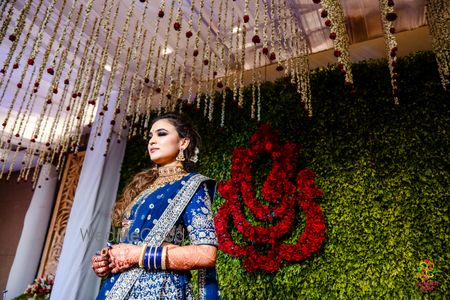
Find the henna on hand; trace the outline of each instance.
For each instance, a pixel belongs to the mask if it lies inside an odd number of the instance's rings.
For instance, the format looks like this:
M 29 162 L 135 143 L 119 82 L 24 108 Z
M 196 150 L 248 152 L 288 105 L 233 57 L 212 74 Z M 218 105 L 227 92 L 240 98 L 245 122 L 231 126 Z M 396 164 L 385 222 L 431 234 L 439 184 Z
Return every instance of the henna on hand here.
M 134 245 L 130 244 L 116 244 L 111 247 L 108 252 L 109 256 L 109 263 L 108 268 L 110 268 L 113 274 L 123 271 L 138 264 L 141 250 L 141 246 Z
M 104 255 L 96 255 L 92 257 L 91 261 L 91 265 L 94 272 L 97 276 L 102 277 L 107 276 L 111 271 L 111 270 L 108 265 L 109 263 L 109 257 Z

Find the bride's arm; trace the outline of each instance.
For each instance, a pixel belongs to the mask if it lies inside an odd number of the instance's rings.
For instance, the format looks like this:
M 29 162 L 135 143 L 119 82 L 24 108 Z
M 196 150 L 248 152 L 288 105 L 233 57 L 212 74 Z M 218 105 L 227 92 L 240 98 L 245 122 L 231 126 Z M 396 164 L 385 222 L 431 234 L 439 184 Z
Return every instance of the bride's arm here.
M 196 245 L 180 246 L 164 243 L 165 259 L 166 270 L 189 270 L 201 268 L 215 267 L 217 249 L 215 246 L 207 245 Z M 111 247 L 113 248 L 109 250 L 110 256 L 110 262 L 109 267 L 112 273 L 120 272 L 138 264 L 141 256 L 142 246 L 138 246 L 129 244 L 118 244 Z
M 200 245 L 178 246 L 170 245 L 172 246 L 167 246 L 166 268 L 170 270 L 190 270 L 194 269 L 203 268 L 214 267 L 216 262 L 216 257 L 217 249 L 215 246 L 207 245 Z

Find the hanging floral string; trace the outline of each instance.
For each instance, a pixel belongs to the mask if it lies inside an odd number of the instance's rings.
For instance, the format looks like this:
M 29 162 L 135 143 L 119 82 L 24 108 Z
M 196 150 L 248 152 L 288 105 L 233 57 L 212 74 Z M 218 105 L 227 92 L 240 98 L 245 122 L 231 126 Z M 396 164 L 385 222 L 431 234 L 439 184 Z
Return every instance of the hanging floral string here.
M 141 108 L 142 102 L 145 97 L 144 96 L 144 87 L 145 81 L 143 80 L 139 80 L 139 95 L 136 101 L 135 109 L 134 114 L 133 124 L 139 124 L 141 115 Z M 138 61 L 139 63 L 137 67 L 137 73 L 139 74 L 140 67 L 142 56 L 144 44 L 144 40 L 140 45 L 140 49 Z M 133 126 L 132 131 L 133 136 L 135 136 L 138 132 L 138 126 Z M 137 23 L 136 26 L 133 36 L 133 41 L 137 41 L 136 35 L 138 27 Z M 133 60 L 133 56 L 132 54 L 132 58 Z
M 256 96 L 256 59 L 257 55 L 256 46 L 254 46 L 254 50 L 253 55 L 254 59 L 253 60 L 252 79 L 252 85 L 251 87 L 252 91 L 251 95 L 252 99 L 251 106 L 251 118 L 254 119 L 255 117 Z
M 228 15 L 228 1 L 225 2 L 225 7 L 223 21 L 223 31 L 222 29 L 223 35 L 221 45 L 221 65 L 225 67 L 224 74 L 222 81 L 218 81 L 217 86 L 221 90 L 225 85 L 226 89 L 222 90 L 221 115 L 220 125 L 223 129 L 225 122 L 225 109 L 226 105 L 227 91 L 229 83 L 228 77 L 229 65 L 231 61 L 229 57 L 227 62 L 227 58 L 225 52 L 226 45 L 225 44 L 225 40 L 227 36 L 227 29 L 232 27 L 233 18 L 230 18 L 230 23 L 231 24 L 227 25 Z M 231 38 L 230 46 L 233 42 Z M 232 11 L 234 14 L 234 6 Z M 232 54 L 229 52 L 229 56 Z M 232 33 L 231 36 L 232 38 Z
M 20 102 L 20 106 L 17 112 L 17 116 L 11 130 L 9 140 L 13 139 L 12 138 L 12 136 L 16 131 L 15 137 L 19 138 L 20 136 L 20 140 L 18 144 L 19 145 L 21 144 L 23 140 L 23 136 L 21 135 L 23 123 L 23 117 L 26 114 L 29 107 L 30 101 L 33 94 L 29 91 L 33 90 L 31 88 L 32 82 L 34 78 L 36 69 L 36 67 L 33 67 L 33 70 L 31 75 L 29 79 L 29 82 L 25 91 L 26 91 L 25 95 L 23 97 L 23 101 Z M 0 136 L 0 140 L 2 139 L 4 131 L 2 131 Z M 24 104 L 25 106 L 25 113 L 22 112 L 23 108 Z M 16 130 L 17 124 L 19 124 L 17 129 Z M 24 99 L 29 99 L 27 100 Z
M 33 139 L 37 139 L 39 135 L 41 129 L 41 124 L 49 105 L 52 103 L 52 94 L 58 94 L 58 83 L 66 62 L 68 54 L 68 48 L 65 48 L 62 54 L 61 60 L 59 61 L 55 76 L 54 76 L 46 98 L 46 103 L 41 111 L 40 116 L 37 122 L 33 131 Z M 86 6 L 86 16 L 82 23 L 81 30 L 79 34 L 78 40 L 74 52 L 74 57 L 67 73 L 67 80 L 69 80 L 72 71 L 74 66 L 74 61 L 76 57 L 79 50 L 81 38 L 87 23 L 88 18 L 90 14 L 93 2 L 93 0 L 89 0 Z M 73 34 L 70 38 L 70 42 L 73 38 Z M 75 29 L 71 33 L 75 34 Z
M 164 45 L 162 50 L 164 57 L 164 63 L 162 68 L 160 68 L 158 80 L 157 84 L 158 92 L 160 94 L 158 108 L 158 115 L 162 114 L 164 95 L 165 97 L 165 89 L 166 77 L 168 72 L 169 62 L 168 48 L 169 34 L 172 27 L 172 23 L 174 18 L 174 11 L 175 1 L 172 1 L 169 12 L 169 17 L 165 34 L 164 39 Z
M 398 80 L 397 65 L 397 43 L 396 39 L 394 35 L 395 31 L 394 22 L 397 18 L 397 15 L 394 11 L 394 0 L 379 0 L 379 4 L 380 8 L 382 25 L 384 36 L 385 43 L 388 56 L 389 67 L 391 78 L 392 93 L 394 100 L 394 105 L 399 105 L 398 92 L 398 85 L 397 78 Z
M 19 64 L 21 60 L 29 39 L 38 14 L 34 14 L 30 24 L 28 28 L 27 33 L 23 41 L 22 47 L 17 55 L 14 63 L 7 77 L 7 80 L 0 98 L 0 106 L 4 98 L 5 94 L 8 89 L 9 84 L 12 77 L 14 70 L 19 68 Z M 13 43 L 3 64 L 3 68 L 1 69 L 1 73 L 5 74 L 8 68 L 13 56 L 17 46 L 18 46 L 19 39 L 14 38 Z M 3 85 L 5 77 L 0 78 L 0 89 Z M 40 9 L 43 1 L 40 0 L 37 6 L 37 9 Z M 22 27 L 22 31 L 25 24 L 25 22 Z M 18 33 L 21 34 L 22 32 Z
M 208 113 L 208 119 L 211 123 L 213 119 L 214 106 L 215 98 L 215 90 L 214 92 L 215 84 L 215 77 L 217 73 L 215 70 L 216 70 L 217 66 L 217 57 L 215 54 L 211 54 L 211 65 L 209 79 L 210 77 L 209 84 L 209 96 L 210 94 Z
M 239 86 L 239 93 L 238 104 L 242 109 L 244 102 L 244 97 L 243 93 L 244 87 L 244 78 L 245 64 L 246 44 L 246 33 L 247 29 L 243 24 L 241 47 L 240 65 Z
M 159 11 L 158 16 L 155 20 L 155 27 L 154 25 L 155 30 L 150 43 L 149 52 L 145 69 L 145 73 L 144 77 L 145 83 L 149 83 L 150 81 L 150 77 L 151 65 L 155 47 L 157 35 L 159 32 L 160 22 L 161 18 L 163 18 L 164 14 L 165 2 L 166 1 L 162 0 L 160 4 L 160 8 Z
M 199 80 L 197 86 L 196 106 L 197 110 L 200 110 L 201 100 L 201 85 L 202 81 L 201 80 L 203 76 L 204 72 L 204 66 L 206 66 L 202 63 L 201 65 L 200 72 Z M 203 49 L 202 53 L 205 53 L 206 43 L 205 41 L 203 44 Z
M 175 19 L 174 25 L 174 29 L 176 32 L 176 43 L 175 48 L 172 54 L 173 56 L 170 69 L 170 74 L 168 92 L 166 96 L 168 100 L 172 100 L 175 81 L 175 77 L 177 74 L 175 64 L 176 66 L 176 61 L 179 49 L 180 36 L 181 32 L 182 12 L 181 8 L 182 4 L 182 0 L 178 0 L 178 7 Z M 177 102 L 172 102 L 175 103 Z
M 204 0 L 200 0 L 200 5 L 198 18 L 197 23 L 197 33 L 196 35 L 194 49 L 192 55 L 192 70 L 195 70 L 196 68 L 197 57 L 199 53 L 199 42 L 201 31 L 201 24 L 203 16 Z M 201 77 L 196 79 L 194 71 L 190 78 L 190 82 L 188 94 L 188 102 L 192 102 L 191 101 L 193 94 L 193 87 L 195 78 L 198 85 L 199 83 L 202 75 L 199 76 Z M 197 94 L 197 101 L 196 106 L 198 110 L 200 106 L 199 98 Z
M 28 0 L 23 7 L 21 11 L 17 20 L 17 22 L 13 32 L 9 37 L 9 39 L 12 43 L 8 53 L 7 58 L 3 64 L 3 68 L 0 71 L 1 73 L 5 74 L 10 62 L 17 47 L 20 37 L 24 30 L 23 31 L 25 24 L 26 16 L 30 8 L 32 1 L 33 0 Z M 14 64 L 13 69 L 17 69 L 19 67 L 15 65 Z M 2 85 L 3 80 L 0 81 L 0 82 L 0 88 Z M 2 38 L 0 42 L 4 39 Z M 38 13 L 37 11 L 36 14 Z
M 262 50 L 263 54 L 268 55 L 269 51 L 269 40 L 268 36 L 269 24 L 269 20 L 268 11 L 269 13 L 268 5 L 268 1 L 270 0 L 262 0 L 264 5 L 264 10 L 263 8 L 264 14 L 264 19 L 263 38 L 263 48 Z
M 81 64 L 76 76 L 74 87 L 74 91 L 71 96 L 67 99 L 68 103 L 66 109 L 68 113 L 63 123 L 64 136 L 71 136 L 71 139 L 67 139 L 67 145 L 62 145 L 62 148 L 68 149 L 69 145 L 69 140 L 71 140 L 73 144 L 72 150 L 76 153 L 78 149 L 77 144 L 78 139 L 76 138 L 77 132 L 81 132 L 81 119 L 79 111 L 83 109 L 87 103 L 86 99 L 89 91 L 84 90 L 88 76 L 84 76 L 87 74 L 91 74 L 94 67 L 95 66 L 94 61 L 93 53 L 96 53 L 96 43 L 99 33 L 100 23 L 96 17 L 95 19 L 92 31 L 90 36 L 86 43 L 86 47 L 81 60 Z M 66 97 L 67 90 L 68 85 L 65 85 L 61 99 L 58 108 L 57 118 L 59 119 Z M 54 139 L 55 131 L 53 131 L 49 141 L 50 145 L 54 143 Z M 91 85 L 92 77 L 87 84 Z M 71 99 L 73 99 L 74 105 L 71 105 Z M 74 123 L 78 125 L 72 128 Z M 71 133 L 75 130 L 75 134 Z M 82 99 L 76 99 L 82 97 Z
M 341 4 L 336 0 L 323 0 L 322 4 L 323 8 L 321 12 L 321 16 L 325 21 L 325 25 L 330 28 L 329 38 L 333 41 L 335 49 L 333 53 L 338 62 L 338 67 L 345 78 L 345 84 L 351 88 L 353 85 L 353 80 L 349 50 L 349 42 L 345 24 L 345 19 Z M 320 0 L 313 0 L 314 3 L 320 3 Z
M 445 0 L 432 0 L 434 1 L 427 0 L 426 9 L 426 16 L 432 40 L 432 46 L 435 54 L 442 85 L 445 91 L 450 88 L 450 27 L 450 3 Z
M 99 115 L 97 122 L 96 130 L 97 134 L 102 132 L 103 123 L 104 119 L 104 115 L 109 108 L 110 104 L 110 98 L 111 92 L 114 82 L 117 71 L 117 67 L 121 53 L 121 52 L 124 47 L 125 40 L 128 33 L 129 26 L 131 17 L 133 16 L 135 6 L 134 5 L 135 1 L 133 1 L 128 10 L 123 28 L 122 33 L 116 45 L 115 53 L 113 59 L 110 72 L 103 103 L 102 111 Z M 138 22 L 136 22 L 134 33 L 138 32 Z M 112 128 L 115 124 L 110 124 Z M 108 140 L 106 144 L 109 144 Z
M 131 48 L 128 48 L 123 72 L 119 88 L 118 99 L 122 99 L 124 92 L 128 75 L 128 71 L 131 58 Z M 123 130 L 127 129 L 126 122 L 126 113 L 125 111 L 125 115 L 121 120 L 121 121 L 118 133 L 117 143 L 121 143 L 122 139 L 122 134 Z M 116 105 L 116 113 L 118 109 L 120 112 L 120 105 L 117 107 Z
M 138 124 L 140 112 L 140 103 L 143 97 L 144 81 L 140 80 L 139 84 L 140 88 L 139 91 L 139 95 L 137 99 L 133 99 L 132 97 L 133 93 L 130 93 L 129 98 L 128 100 L 130 105 L 131 104 L 132 99 L 135 104 L 134 111 L 129 111 L 127 108 L 127 116 L 133 114 L 134 114 L 135 118 L 132 123 L 129 132 L 129 136 L 135 136 L 137 133 L 137 126 L 133 127 L 134 124 Z M 144 40 L 143 40 L 140 46 L 140 53 L 138 57 L 136 68 L 139 72 L 142 59 L 142 56 L 144 44 Z M 136 85 L 137 77 L 138 76 L 134 76 L 132 80 L 132 89 L 131 89 L 133 92 Z M 133 47 L 136 40 L 133 37 Z M 127 106 L 131 109 L 131 105 Z
M 283 34 L 282 33 L 282 11 L 281 13 L 282 8 L 281 4 L 281 0 L 277 0 L 277 44 L 278 61 L 276 69 L 276 70 L 280 72 L 285 69 L 284 68 L 281 62 L 282 62 L 282 47 L 283 49 L 282 38 Z
M 233 102 L 237 103 L 238 99 L 238 77 L 239 63 L 237 55 L 233 57 L 233 61 L 229 63 L 233 64 L 235 72 L 234 71 L 233 86 Z M 239 37 L 240 37 L 239 33 L 241 29 L 240 28 L 240 20 L 238 19 L 237 31 L 235 45 L 236 52 L 238 51 L 239 47 Z M 233 16 L 234 18 L 234 13 Z
M 15 7 L 16 0 L 13 0 L 11 3 L 7 13 L 5 15 L 6 6 L 8 3 L 8 1 L 4 1 L 3 5 L 1 9 L 2 15 L 1 13 L 2 18 L 3 16 L 5 17 L 3 20 L 2 25 L 0 29 L 0 45 L 2 42 L 4 37 L 5 37 L 7 30 L 8 27 L 11 21 L 14 10 L 14 5 Z
M 188 58 L 188 53 L 190 50 L 190 42 L 193 35 L 193 18 L 195 7 L 195 0 L 192 0 L 191 3 L 187 30 L 185 34 L 186 38 L 186 43 L 184 55 L 184 62 L 187 62 Z M 186 69 L 187 65 L 185 63 L 181 65 L 180 73 L 181 73 L 180 87 L 177 96 L 179 101 L 183 95 L 184 88 L 187 73 Z M 192 96 L 193 74 L 190 74 L 190 81 L 187 101 L 189 102 Z M 180 113 L 181 113 L 183 101 L 180 104 Z M 198 47 L 198 32 L 196 37 L 197 43 Z M 195 60 L 195 56 L 193 56 L 193 64 Z
M 164 15 L 165 2 L 166 1 L 162 0 L 160 4 L 160 8 L 158 16 L 155 20 L 155 27 L 154 25 L 155 30 L 150 43 L 149 52 L 145 69 L 144 82 L 148 84 L 150 82 L 150 78 L 152 62 L 156 41 L 157 36 L 159 32 L 160 22 Z M 153 98 L 154 92 L 153 88 L 150 93 L 147 97 L 149 104 L 146 108 L 145 120 L 144 123 L 144 137 L 146 138 L 148 133 L 147 129 L 149 125 L 151 112 L 151 105 Z M 153 77 L 153 86 L 155 83 L 155 77 Z M 155 71 L 157 68 L 155 65 Z M 156 66 L 158 63 L 156 61 Z M 158 58 L 159 60 L 159 55 Z
M 8 110 L 7 115 L 2 125 L 4 128 L 8 122 L 12 110 L 15 104 L 18 95 L 22 87 L 25 76 L 29 65 L 34 65 L 34 59 L 40 46 L 42 39 L 43 31 L 46 29 L 48 22 L 50 16 L 53 11 L 54 6 L 57 0 L 54 0 L 48 8 L 47 8 L 45 16 L 41 24 L 38 35 L 35 39 L 32 52 L 29 59 L 28 58 L 28 63 L 23 66 L 21 75 L 18 83 L 17 84 L 17 88 Z M 21 52 L 17 58 L 16 63 L 17 65 L 20 60 L 20 56 L 22 56 L 25 47 L 22 47 Z M 6 84 L 4 92 L 5 92 L 8 87 Z M 63 4 L 65 6 L 65 0 Z M 61 10 L 60 14 L 63 12 Z M 30 32 L 32 28 L 30 28 Z M 29 37 L 29 35 L 26 36 Z M 1 102 L 2 98 L 0 101 Z
M 258 71 L 257 90 L 257 121 L 259 122 L 261 119 L 261 88 L 262 75 L 261 71 L 262 67 L 261 62 L 261 52 L 259 52 L 258 55 L 258 67 L 259 65 Z
M 116 25 L 118 13 L 119 11 L 120 3 L 117 3 L 115 12 L 114 13 L 113 20 L 111 24 L 109 23 L 109 19 L 105 19 L 108 21 L 102 24 L 107 27 L 106 32 L 107 30 L 104 47 L 103 46 L 100 62 L 96 76 L 95 80 L 96 84 L 93 90 L 92 97 L 91 96 L 92 101 L 96 101 L 98 99 L 102 80 L 106 65 L 109 51 L 109 47 L 111 43 L 112 34 Z M 96 138 L 101 135 L 101 127 L 97 125 L 96 129 L 97 129 L 93 137 L 92 142 L 90 149 L 94 151 Z M 100 115 L 104 114 L 105 105 L 102 108 L 99 114 Z M 127 12 L 127 17 L 129 15 Z M 106 15 L 110 15 L 109 13 Z

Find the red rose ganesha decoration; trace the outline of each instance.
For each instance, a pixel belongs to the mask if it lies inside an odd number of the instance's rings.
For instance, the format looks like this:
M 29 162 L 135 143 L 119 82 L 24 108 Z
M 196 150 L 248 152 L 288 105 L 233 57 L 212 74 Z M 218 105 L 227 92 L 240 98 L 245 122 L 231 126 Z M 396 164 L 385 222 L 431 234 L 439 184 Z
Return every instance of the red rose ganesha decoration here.
M 296 167 L 298 160 L 299 145 L 294 143 L 280 144 L 278 134 L 268 125 L 264 124 L 260 126 L 250 139 L 250 148 L 235 148 L 232 155 L 231 180 L 219 182 L 218 191 L 226 201 L 219 209 L 215 219 L 215 223 L 219 244 L 219 249 L 232 256 L 243 258 L 242 264 L 245 270 L 249 272 L 260 270 L 267 272 L 274 272 L 278 270 L 282 261 L 298 262 L 306 259 L 319 250 L 324 240 L 325 222 L 320 206 L 315 202 L 315 198 L 322 197 L 322 193 L 314 183 L 315 174 L 309 169 L 304 169 L 297 173 Z M 261 189 L 261 195 L 270 205 L 265 205 L 259 202 L 252 184 L 252 176 L 251 167 L 253 162 L 264 154 L 270 155 L 272 162 L 271 169 Z M 295 244 L 282 243 L 295 229 L 299 207 L 305 215 L 305 228 Z M 242 206 L 245 205 L 258 222 L 266 226 L 253 225 L 247 219 Z M 244 241 L 235 244 L 230 229 L 233 227 L 239 232 Z

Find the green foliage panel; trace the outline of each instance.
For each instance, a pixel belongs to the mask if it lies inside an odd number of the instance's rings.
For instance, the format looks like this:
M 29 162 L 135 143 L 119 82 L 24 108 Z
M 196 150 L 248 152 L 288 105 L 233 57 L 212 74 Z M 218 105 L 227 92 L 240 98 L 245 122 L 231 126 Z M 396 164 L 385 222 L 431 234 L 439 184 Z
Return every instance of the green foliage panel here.
M 298 263 L 286 263 L 276 274 L 246 273 L 240 265 L 240 261 L 220 252 L 217 264 L 222 295 L 223 299 L 423 299 L 437 299 L 450 298 L 449 285 L 450 227 L 449 217 L 450 189 L 450 95 L 442 90 L 433 53 L 419 53 L 399 60 L 399 106 L 394 106 L 391 96 L 389 72 L 385 61 L 371 61 L 353 65 L 355 93 L 351 93 L 344 87 L 342 77 L 334 66 L 311 72 L 312 102 L 315 116 L 308 118 L 301 106 L 299 96 L 288 78 L 261 85 L 261 118 L 278 130 L 283 140 L 295 141 L 303 144 L 299 168 L 310 167 L 317 173 L 316 183 L 324 192 L 324 199 L 318 199 L 327 221 L 326 239 L 320 252 L 309 260 Z M 218 180 L 226 180 L 230 178 L 231 154 L 234 147 L 246 146 L 258 123 L 250 119 L 251 89 L 244 92 L 246 105 L 240 110 L 232 100 L 232 94 L 228 92 L 224 128 L 220 128 L 220 108 L 223 95 L 217 95 L 212 123 L 204 117 L 204 103 L 199 110 L 194 107 L 183 108 L 194 122 L 203 140 L 199 164 L 199 172 Z M 137 137 L 128 144 L 122 171 L 122 185 L 134 173 L 150 165 L 145 142 L 141 137 Z M 416 285 L 419 262 L 427 258 L 434 260 L 438 271 L 433 280 L 440 283 L 432 292 L 422 292 Z M 216 210 L 224 200 L 219 196 L 213 205 Z M 265 179 L 260 176 L 258 186 Z

